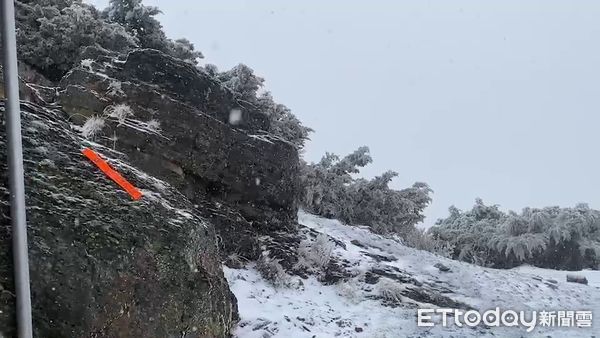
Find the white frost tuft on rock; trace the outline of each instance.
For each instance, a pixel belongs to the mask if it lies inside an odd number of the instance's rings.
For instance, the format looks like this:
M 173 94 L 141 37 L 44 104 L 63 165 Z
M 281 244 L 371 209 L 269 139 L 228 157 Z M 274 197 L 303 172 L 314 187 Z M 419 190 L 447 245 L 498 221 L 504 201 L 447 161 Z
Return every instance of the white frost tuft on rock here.
M 93 117 L 88 118 L 84 124 L 81 128 L 81 133 L 84 138 L 89 139 L 95 137 L 102 130 L 105 125 L 105 120 L 101 117 L 95 116 L 91 116 Z
M 114 105 L 108 106 L 105 110 L 105 114 L 110 117 L 115 119 L 120 123 L 118 124 L 123 124 L 127 119 L 128 118 L 134 115 L 132 110 L 131 107 L 125 104 L 116 104 L 118 105 Z

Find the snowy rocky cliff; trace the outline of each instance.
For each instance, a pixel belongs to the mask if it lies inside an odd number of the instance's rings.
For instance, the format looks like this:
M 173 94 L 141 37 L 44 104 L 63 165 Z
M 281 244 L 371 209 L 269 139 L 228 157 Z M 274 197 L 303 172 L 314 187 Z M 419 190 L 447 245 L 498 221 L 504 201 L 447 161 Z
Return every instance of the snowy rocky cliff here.
M 520 311 L 600 311 L 600 276 L 597 271 L 577 271 L 588 279 L 589 285 L 566 282 L 566 272 L 526 267 L 507 270 L 484 268 L 407 247 L 397 237 L 376 235 L 367 227 L 351 226 L 298 211 L 300 165 L 296 146 L 275 136 L 265 112 L 238 97 L 207 71 L 152 49 L 138 49 L 124 55 L 89 47 L 82 60 L 57 83 L 46 80 L 33 69 L 22 65 L 20 86 L 29 233 L 33 313 L 36 337 L 138 337 L 244 337 L 593 337 L 599 321 L 595 316 L 591 327 L 560 327 L 539 325 L 529 333 L 522 327 L 496 328 L 483 325 L 442 327 L 437 316 L 433 327 L 417 327 L 417 308 L 445 308 L 486 311 L 495 307 Z M 3 102 L 0 104 L 0 338 L 15 336 L 11 247 Z M 81 153 L 87 147 L 94 150 L 144 194 L 135 202 Z
M 237 318 L 236 302 L 223 276 L 221 261 L 235 257 L 235 261 L 258 259 L 265 233 L 294 233 L 297 219 L 298 173 L 298 152 L 292 145 L 269 135 L 269 123 L 265 116 L 250 104 L 236 100 L 234 95 L 209 75 L 191 65 L 154 50 L 137 50 L 125 55 L 111 55 L 90 49 L 86 58 L 57 84 L 23 77 L 21 85 L 31 270 L 36 337 L 226 337 Z M 14 334 L 14 307 L 4 121 L 3 113 L 0 117 L 0 239 L 0 333 L 10 337 Z M 80 153 L 84 147 L 91 147 L 144 193 L 142 200 L 133 201 Z
M 221 336 L 227 333 L 235 314 L 232 297 L 223 276 L 215 242 L 215 228 L 210 222 L 194 213 L 194 206 L 188 199 L 167 183 L 150 176 L 129 165 L 126 155 L 86 141 L 75 133 L 60 111 L 24 102 L 22 107 L 27 194 L 33 313 L 36 337 L 145 337 L 156 336 L 171 337 L 196 330 L 199 336 Z M 2 241 L 0 255 L 0 332 L 11 338 L 14 333 L 14 300 L 10 251 L 10 237 L 5 137 L 4 127 L 0 127 L 0 170 L 1 185 L 0 237 Z M 134 202 L 80 153 L 83 146 L 92 146 L 144 193 L 142 200 Z M 1 113 L 0 126 L 4 122 Z
M 237 299 L 241 319 L 233 335 L 240 338 L 285 337 L 309 338 L 314 337 L 394 338 L 449 337 L 459 338 L 494 337 L 510 338 L 531 337 L 557 338 L 568 337 L 595 338 L 600 320 L 596 316 L 600 311 L 600 272 L 589 270 L 575 272 L 551 270 L 525 266 L 508 270 L 486 268 L 445 258 L 428 252 L 411 248 L 392 238 L 387 238 L 373 233 L 366 227 L 349 226 L 339 222 L 300 212 L 300 263 L 294 268 L 266 275 L 265 263 L 248 264 L 244 269 L 226 268 L 225 274 Z M 462 311 L 473 309 L 482 312 L 497 307 L 504 310 L 524 311 L 529 316 L 535 311 L 555 312 L 553 325 L 543 325 L 538 319 L 536 328 L 528 332 L 526 327 L 490 327 L 482 323 L 473 327 L 455 325 L 453 316 L 448 318 L 448 327 L 442 327 L 440 316 L 434 316 L 434 327 L 417 327 L 417 308 L 458 308 Z M 559 324 L 557 312 L 564 311 L 592 311 L 594 316 L 590 327 Z M 589 280 L 589 285 L 567 282 L 567 274 L 583 275 Z M 314 271 L 308 277 L 297 272 L 302 269 Z
M 96 141 L 128 154 L 136 166 L 173 184 L 182 191 L 193 201 L 217 200 L 231 206 L 256 227 L 276 229 L 294 227 L 297 210 L 299 160 L 297 150 L 291 145 L 269 135 L 269 123 L 265 115 L 250 104 L 236 99 L 233 94 L 212 77 L 194 66 L 154 50 L 135 50 L 125 56 L 94 55 L 94 59 L 86 59 L 62 79 L 57 100 L 73 121 L 83 124 L 83 119 L 104 112 L 106 124 Z M 126 113 L 113 111 L 118 106 L 128 109 Z

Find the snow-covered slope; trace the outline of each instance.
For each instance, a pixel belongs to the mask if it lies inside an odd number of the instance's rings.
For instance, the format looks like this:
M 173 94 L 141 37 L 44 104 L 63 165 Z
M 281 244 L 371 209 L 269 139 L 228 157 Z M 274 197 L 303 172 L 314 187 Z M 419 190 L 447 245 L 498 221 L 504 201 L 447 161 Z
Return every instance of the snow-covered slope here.
M 566 282 L 566 272 L 527 267 L 510 270 L 489 269 L 440 257 L 430 253 L 409 248 L 393 240 L 376 235 L 364 228 L 346 226 L 337 221 L 325 219 L 302 212 L 298 215 L 300 224 L 318 232 L 325 233 L 338 242 L 333 252 L 334 259 L 343 262 L 348 274 L 354 277 L 345 278 L 332 285 L 325 285 L 314 277 L 303 279 L 296 276 L 290 277 L 291 287 L 274 287 L 263 279 L 252 264 L 243 269 L 226 269 L 225 274 L 237 299 L 241 320 L 235 332 L 237 337 L 489 337 L 592 337 L 600 323 L 594 318 L 592 328 L 570 327 L 544 327 L 539 325 L 531 332 L 526 332 L 524 327 L 500 328 L 486 328 L 483 324 L 474 328 L 437 325 L 427 328 L 417 326 L 417 307 L 432 307 L 428 302 L 445 304 L 454 301 L 457 306 L 483 311 L 497 307 L 503 310 L 529 311 L 592 310 L 594 314 L 600 314 L 600 272 L 596 271 L 576 272 L 586 276 L 591 284 L 585 285 Z M 433 266 L 440 262 L 451 270 L 445 273 Z M 379 272 L 377 277 L 372 271 Z

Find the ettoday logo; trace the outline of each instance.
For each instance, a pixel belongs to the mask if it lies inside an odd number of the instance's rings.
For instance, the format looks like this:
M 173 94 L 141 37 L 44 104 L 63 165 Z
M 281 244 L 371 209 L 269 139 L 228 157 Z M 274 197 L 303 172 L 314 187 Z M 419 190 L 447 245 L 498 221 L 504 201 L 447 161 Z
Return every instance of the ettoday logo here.
M 525 327 L 527 332 L 533 331 L 536 326 L 569 327 L 575 326 L 580 327 L 592 327 L 592 311 L 527 311 L 502 310 L 497 307 L 482 313 L 476 310 L 470 310 L 466 311 L 459 309 L 440 308 L 438 309 L 418 309 L 417 314 L 417 325 L 421 327 L 432 327 L 437 324 L 433 321 L 435 315 L 441 315 L 441 325 L 445 327 L 449 325 L 449 317 L 452 317 L 453 324 L 459 327 L 467 326 L 472 327 L 483 324 L 489 327 Z

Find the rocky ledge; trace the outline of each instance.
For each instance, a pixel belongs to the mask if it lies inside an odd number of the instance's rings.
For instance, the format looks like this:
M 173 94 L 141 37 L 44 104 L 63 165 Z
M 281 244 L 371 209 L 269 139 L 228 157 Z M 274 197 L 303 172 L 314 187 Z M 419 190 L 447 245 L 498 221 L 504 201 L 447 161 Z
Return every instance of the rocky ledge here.
M 74 132 L 61 111 L 49 109 L 29 103 L 23 103 L 23 138 L 26 181 L 30 264 L 34 326 L 36 337 L 211 337 L 227 337 L 236 315 L 235 301 L 224 279 L 217 247 L 215 228 L 211 222 L 195 214 L 193 203 L 169 184 L 130 166 L 126 155 L 87 141 Z M 14 287 L 12 277 L 12 259 L 9 252 L 11 238 L 8 200 L 5 133 L 3 112 L 0 117 L 0 241 L 0 304 L 0 336 L 12 337 L 15 333 L 14 312 Z M 110 164 L 143 192 L 144 196 L 140 201 L 133 201 L 80 153 L 84 146 L 92 147 L 106 158 Z

